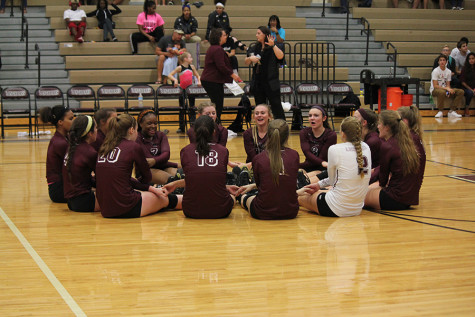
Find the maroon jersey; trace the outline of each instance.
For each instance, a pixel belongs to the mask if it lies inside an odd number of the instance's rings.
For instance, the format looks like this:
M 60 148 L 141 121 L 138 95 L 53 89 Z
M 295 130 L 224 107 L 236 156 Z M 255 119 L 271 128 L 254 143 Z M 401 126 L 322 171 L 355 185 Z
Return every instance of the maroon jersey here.
M 184 193 L 182 206 L 184 214 L 188 217 L 195 218 L 222 218 L 228 216 L 233 207 L 233 201 L 226 188 L 226 176 L 229 153 L 227 149 L 221 145 L 217 144 L 210 144 L 210 153 L 205 157 L 199 156 L 196 150 L 196 143 L 191 143 L 182 149 L 180 154 L 182 167 L 186 176 L 186 189 Z
M 63 172 L 64 196 L 67 200 L 90 192 L 93 185 L 93 180 L 91 174 L 95 169 L 97 158 L 97 152 L 92 146 L 85 142 L 83 142 L 76 146 L 69 174 L 66 168 L 66 163 L 67 153 L 65 157 L 62 172 Z
M 105 139 L 105 135 L 99 128 L 97 131 L 97 134 L 95 142 L 91 143 L 91 146 L 98 152 L 103 143 Z
M 228 132 L 226 128 L 220 125 L 217 125 L 212 140 L 213 143 L 222 145 L 222 146 L 226 147 L 228 135 Z M 196 136 L 193 127 L 190 127 L 190 129 L 188 129 L 187 134 L 189 138 L 190 143 L 195 143 L 196 141 Z
M 244 147 L 247 154 L 246 164 L 247 163 L 252 162 L 253 158 L 258 154 L 264 151 L 266 142 L 267 142 L 267 134 L 262 138 L 260 138 L 258 134 L 257 137 L 257 144 L 255 144 L 252 133 L 253 128 L 249 128 L 243 133 L 243 137 Z
M 67 138 L 57 131 L 56 131 L 49 143 L 47 152 L 46 169 L 46 176 L 48 184 L 56 183 L 57 182 L 62 181 L 62 169 L 64 157 L 67 151 L 68 147 L 68 143 Z
M 374 131 L 368 133 L 365 137 L 364 141 L 369 147 L 371 151 L 372 167 L 372 168 L 376 168 L 379 164 L 379 160 L 381 143 L 382 142 L 380 138 L 378 133 Z
M 151 172 L 146 160 L 142 149 L 136 142 L 124 139 L 119 145 L 106 156 L 99 156 L 97 160 L 96 169 L 96 196 L 101 208 L 101 212 L 104 217 L 116 217 L 130 211 L 141 199 L 141 195 L 136 189 L 143 191 L 147 191 L 152 177 Z M 131 178 L 134 162 L 135 164 L 136 172 L 143 176 L 138 180 Z
M 163 169 L 170 167 L 177 167 L 177 163 L 170 162 L 168 161 L 170 157 L 170 148 L 167 136 L 162 131 L 157 131 L 151 140 L 144 137 L 139 131 L 136 141 L 141 147 L 143 150 L 146 158 L 151 158 L 155 159 L 155 164 L 152 168 Z
M 322 166 L 322 162 L 328 160 L 328 148 L 332 145 L 336 144 L 337 140 L 337 136 L 335 132 L 328 128 L 326 128 L 322 135 L 317 138 L 314 135 L 311 127 L 307 127 L 300 131 L 300 139 L 301 147 L 302 151 L 305 156 L 305 161 L 299 165 L 300 167 L 308 171 L 317 170 L 321 170 L 326 169 Z
M 395 201 L 408 205 L 418 205 L 419 201 L 419 192 L 422 182 L 423 175 L 425 167 L 425 151 L 423 155 L 419 155 L 421 160 L 424 159 L 424 162 L 416 173 L 404 175 L 403 172 L 404 168 L 402 160 L 399 146 L 395 138 L 391 137 L 386 142 L 382 142 L 381 147 L 379 178 L 380 185 L 387 194 Z
M 299 207 L 296 190 L 297 176 L 299 168 L 299 153 L 291 148 L 286 148 L 281 152 L 284 166 L 284 173 L 279 176 L 279 185 L 275 184 L 271 174 L 269 157 L 266 151 L 259 154 L 253 159 L 252 163 L 255 181 L 258 189 L 258 193 L 252 204 L 255 212 L 259 219 L 291 219 L 296 217 L 299 211 Z

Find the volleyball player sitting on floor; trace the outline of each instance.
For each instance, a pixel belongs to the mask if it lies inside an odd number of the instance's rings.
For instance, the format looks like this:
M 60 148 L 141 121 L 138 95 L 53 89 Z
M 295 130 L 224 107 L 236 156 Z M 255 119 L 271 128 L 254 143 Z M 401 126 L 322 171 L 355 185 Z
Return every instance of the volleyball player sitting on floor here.
M 197 119 L 194 126 L 196 135 L 196 140 L 182 149 L 180 153 L 181 161 L 186 178 L 168 184 L 164 186 L 167 192 L 172 192 L 178 187 L 186 187 L 183 199 L 183 211 L 186 217 L 193 218 L 204 218 L 209 219 L 222 218 L 226 217 L 230 214 L 235 203 L 235 194 L 238 189 L 236 185 L 226 185 L 226 176 L 229 153 L 225 147 L 219 144 L 213 143 L 213 136 L 216 125 L 214 120 L 210 116 L 204 115 Z
M 419 157 L 408 127 L 402 120 L 398 112 L 390 110 L 384 110 L 379 116 L 378 128 L 380 137 L 386 140 L 381 146 L 379 181 L 370 185 L 365 200 L 365 207 L 386 210 L 404 210 L 419 203 L 419 192 L 421 185 L 421 180 L 424 172 L 421 166 Z
M 298 152 L 287 147 L 287 143 L 289 135 L 289 129 L 287 124 L 284 120 L 279 119 L 270 121 L 268 131 L 268 139 L 264 151 L 254 157 L 252 161 L 252 166 L 255 180 L 255 184 L 240 187 L 238 194 L 242 194 L 241 201 L 242 206 L 250 212 L 251 216 L 257 219 L 269 220 L 274 219 L 291 219 L 297 216 L 299 209 L 296 190 L 297 176 L 299 165 L 299 156 Z
M 181 209 L 182 195 L 166 194 L 165 190 L 149 186 L 152 176 L 150 169 L 141 146 L 135 142 L 137 135 L 137 121 L 128 114 L 121 114 L 118 118 L 111 118 L 108 134 L 99 152 L 96 167 L 96 196 L 101 208 L 102 216 L 106 218 L 136 218 L 155 213 L 163 209 Z M 134 166 L 141 176 L 137 179 L 131 177 Z
M 237 167 L 242 167 L 246 166 L 250 170 L 252 166 L 252 162 L 253 158 L 264 150 L 267 139 L 268 127 L 269 123 L 273 118 L 271 110 L 269 105 L 265 104 L 260 104 L 255 107 L 254 112 L 254 126 L 244 131 L 243 136 L 244 147 L 247 155 L 246 163 L 236 162 L 228 162 L 231 167 L 239 166 Z
M 170 155 L 170 148 L 167 136 L 161 131 L 157 131 L 157 126 L 158 124 L 157 117 L 153 110 L 143 110 L 138 116 L 138 135 L 136 141 L 142 148 L 148 164 L 151 169 L 152 177 L 151 183 L 156 184 L 163 184 L 175 180 L 175 176 L 181 177 L 181 175 L 176 175 L 179 164 L 169 161 Z
M 226 147 L 228 135 L 227 129 L 220 124 L 216 124 L 217 114 L 216 109 L 214 104 L 210 102 L 202 102 L 197 108 L 199 116 L 205 115 L 211 117 L 215 123 L 215 127 L 212 138 L 212 142 Z M 196 138 L 195 131 L 194 127 L 190 127 L 187 132 L 189 139 L 190 143 L 196 143 Z
M 305 161 L 300 164 L 300 168 L 304 169 L 308 174 L 309 177 L 312 182 L 317 182 L 316 176 L 320 179 L 326 178 L 328 173 L 324 172 L 321 176 L 321 172 L 326 170 L 328 165 L 328 148 L 332 145 L 336 144 L 337 140 L 337 136 L 335 132 L 330 129 L 326 112 L 321 106 L 313 106 L 309 111 L 308 116 L 310 127 L 303 128 L 300 132 L 300 142 L 302 151 L 305 156 Z
M 417 180 L 419 191 L 422 184 L 423 178 L 425 170 L 426 160 L 426 154 L 425 149 L 423 144 L 422 131 L 422 125 L 421 123 L 422 119 L 420 115 L 419 111 L 417 107 L 413 105 L 407 107 L 401 107 L 397 109 L 402 119 L 408 126 L 410 130 L 410 133 L 419 157 L 419 171 L 420 169 L 419 177 Z
M 69 134 L 69 148 L 64 160 L 63 169 L 64 195 L 67 200 L 68 208 L 73 211 L 80 212 L 91 212 L 100 210 L 95 194 L 92 190 L 95 185 L 95 181 L 91 174 L 95 170 L 97 158 L 97 151 L 90 145 L 96 140 L 97 132 L 96 123 L 92 117 L 83 115 L 77 117 L 73 122 Z
M 107 109 L 103 108 L 95 112 L 94 117 L 95 121 L 97 125 L 97 136 L 95 141 L 90 145 L 98 152 L 104 140 L 108 130 L 110 119 L 117 116 L 117 112 L 111 108 Z
M 379 137 L 379 133 L 377 132 L 378 116 L 373 110 L 360 108 L 355 111 L 353 116 L 357 118 L 361 122 L 362 128 L 362 138 L 364 142 L 368 145 L 371 151 L 371 165 L 372 169 L 373 169 L 379 166 L 379 159 L 381 143 L 382 141 Z
M 49 197 L 53 202 L 62 203 L 66 203 L 64 196 L 62 172 L 63 161 L 68 147 L 67 135 L 71 127 L 74 117 L 73 112 L 61 105 L 59 105 L 52 108 L 48 107 L 42 108 L 39 113 L 41 121 L 45 123 L 51 123 L 56 127 L 56 131 L 49 143 L 47 152 L 46 167 L 46 175 L 48 186 Z
M 341 124 L 341 138 L 344 143 L 332 145 L 328 150 L 328 178 L 323 179 L 316 183 L 305 186 L 297 191 L 299 204 L 305 208 L 315 212 L 321 216 L 334 217 L 346 217 L 360 215 L 368 188 L 371 169 L 371 152 L 369 146 L 361 140 L 361 123 L 356 117 L 346 117 Z M 322 191 L 320 189 L 329 186 L 333 187 L 328 191 Z

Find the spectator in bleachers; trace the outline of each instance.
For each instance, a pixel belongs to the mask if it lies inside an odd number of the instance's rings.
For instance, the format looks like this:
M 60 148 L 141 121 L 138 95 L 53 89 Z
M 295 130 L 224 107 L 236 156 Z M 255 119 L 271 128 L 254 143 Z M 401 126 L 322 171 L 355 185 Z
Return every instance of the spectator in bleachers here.
M 451 0 L 452 11 L 453 10 L 464 10 L 463 3 L 462 5 L 463 1 L 464 0 Z
M 234 73 L 238 75 L 238 61 L 236 55 L 235 57 L 236 51 L 236 47 L 235 43 L 233 39 L 230 35 L 231 30 L 225 30 L 226 36 L 227 34 L 227 39 L 225 43 L 220 46 L 224 49 L 224 50 L 228 56 Z
M 196 35 L 197 31 L 198 25 L 196 18 L 191 15 L 191 8 L 188 3 L 182 6 L 182 15 L 175 20 L 174 29 L 180 29 L 184 31 L 184 38 L 185 42 L 190 43 L 194 43 L 201 42 L 201 38 Z
M 465 113 L 466 116 L 469 116 L 469 106 L 475 92 L 475 53 L 471 52 L 467 56 L 466 62 L 461 74 L 461 81 L 463 89 L 464 89 L 466 102 Z
M 0 14 L 1 14 L 5 13 L 6 1 L 7 0 L 1 0 L 0 9 Z M 24 13 L 27 13 L 27 0 L 22 0 L 23 8 Z
M 216 28 L 220 28 L 226 31 L 230 28 L 230 24 L 229 17 L 225 11 L 224 10 L 224 4 L 220 2 L 219 2 L 217 3 L 216 4 L 216 10 L 210 13 L 208 17 L 208 21 L 206 34 L 205 38 L 208 42 L 211 30 L 211 29 Z
M 163 81 L 165 81 L 169 73 L 170 73 L 177 67 L 178 61 L 178 56 L 185 52 L 186 52 L 186 44 L 182 38 L 184 34 L 183 30 L 179 29 L 175 29 L 172 35 L 162 37 L 158 43 L 156 48 L 157 62 L 157 79 L 156 84 L 162 84 Z
M 457 50 L 454 49 L 451 54 L 451 56 L 455 59 L 456 63 L 456 75 L 460 75 L 465 63 L 467 57 L 470 52 L 470 50 L 468 50 L 468 41 L 462 40 L 460 40 L 457 44 Z
M 443 110 L 447 103 L 451 109 L 448 114 L 448 118 L 457 118 L 462 117 L 455 110 L 463 105 L 464 101 L 464 91 L 456 88 L 451 88 L 451 71 L 446 68 L 447 58 L 444 54 L 439 55 L 439 67 L 438 67 L 432 71 L 430 92 L 433 97 L 437 99 L 437 104 L 439 111 L 434 117 L 439 118 L 443 117 Z
M 97 9 L 93 11 L 86 14 L 88 18 L 89 17 L 96 16 L 98 23 L 98 27 L 103 30 L 103 41 L 109 41 L 108 34 L 110 34 L 113 41 L 117 41 L 113 29 L 115 28 L 115 24 L 112 20 L 112 16 L 118 14 L 122 12 L 118 6 L 113 3 L 111 4 L 114 10 L 109 10 L 107 0 L 99 0 L 97 4 Z
M 138 51 L 137 46 L 139 42 L 144 42 L 149 41 L 152 43 L 158 43 L 160 39 L 164 36 L 164 29 L 163 31 L 164 22 L 163 18 L 159 14 L 155 12 L 156 8 L 156 5 L 154 1 L 145 1 L 143 11 L 138 15 L 136 24 L 138 25 L 139 32 L 134 33 L 130 35 L 130 39 L 132 50 L 132 54 L 137 54 Z
M 268 22 L 268 27 L 272 36 L 275 38 L 275 45 L 281 49 L 284 53 L 285 55 L 285 47 L 284 43 L 285 39 L 285 29 L 281 27 L 279 17 L 276 15 L 271 15 Z M 282 63 L 282 66 L 286 64 L 284 59 Z
M 78 43 L 84 43 L 83 37 L 86 27 L 86 14 L 83 9 L 78 9 L 79 5 L 79 0 L 70 0 L 70 9 L 64 11 L 63 17 L 69 29 L 71 35 L 73 35 L 75 39 Z
M 454 58 L 450 56 L 450 47 L 446 44 L 442 49 L 441 54 L 445 55 L 447 58 L 447 63 L 446 68 L 448 68 L 451 72 L 451 86 L 455 88 L 460 88 L 460 80 L 459 80 L 457 75 L 456 74 L 456 63 Z M 434 69 L 438 67 L 438 63 L 439 57 L 436 57 L 434 61 L 433 68 Z

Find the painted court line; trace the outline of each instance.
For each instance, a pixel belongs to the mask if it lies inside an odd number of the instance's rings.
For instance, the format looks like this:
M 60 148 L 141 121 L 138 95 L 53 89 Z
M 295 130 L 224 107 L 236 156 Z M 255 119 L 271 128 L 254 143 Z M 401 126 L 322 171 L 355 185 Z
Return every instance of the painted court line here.
M 0 207 L 0 215 L 4 221 L 11 230 L 22 244 L 26 250 L 30 255 L 42 271 L 76 316 L 86 316 L 86 315 L 75 301 L 57 278 L 23 235 L 2 209 Z

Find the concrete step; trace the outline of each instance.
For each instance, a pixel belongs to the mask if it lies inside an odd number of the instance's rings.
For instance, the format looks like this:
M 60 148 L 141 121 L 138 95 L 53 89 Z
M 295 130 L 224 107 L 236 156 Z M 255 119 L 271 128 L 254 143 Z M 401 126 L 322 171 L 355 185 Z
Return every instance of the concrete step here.
M 3 67 L 5 67 L 7 65 L 21 65 L 25 63 L 25 56 L 11 56 L 5 57 L 5 55 L 2 59 Z M 64 70 L 64 58 L 59 56 L 43 56 L 42 54 L 41 59 L 41 64 L 47 66 L 45 65 L 53 64 L 62 65 Z M 34 64 L 36 59 L 36 56 L 30 56 L 28 60 L 30 64 Z
M 34 77 L 25 79 L 10 79 L 6 80 L 2 78 L 1 80 L 0 78 L 0 86 L 4 87 L 11 86 L 9 87 L 18 86 L 33 85 L 31 86 L 37 85 L 38 81 L 36 74 Z M 59 79 L 57 78 L 43 78 L 42 76 L 41 83 L 43 85 L 52 85 L 65 84 L 69 84 L 69 80 L 66 78 Z
M 11 50 L 18 50 L 20 51 L 25 50 L 25 42 L 20 42 L 16 43 L 4 43 L 1 48 L 2 52 L 5 52 Z M 51 43 L 44 43 L 40 45 L 39 46 L 40 50 L 43 52 L 50 50 L 52 50 L 57 51 L 59 48 L 58 44 L 51 41 Z M 34 51 L 36 43 L 34 42 L 30 42 L 30 40 L 28 46 L 29 50 Z
M 58 70 L 65 71 L 65 67 L 64 64 L 56 64 L 58 63 L 51 64 L 47 64 L 42 62 L 41 67 L 41 71 Z M 24 70 L 24 59 L 22 64 L 3 64 L 2 68 L 2 72 L 5 71 L 9 70 L 14 71 L 19 71 Z M 29 60 L 29 70 L 36 70 L 38 69 L 38 65 L 36 65 L 34 60 Z
M 11 79 L 17 79 L 20 75 L 21 77 L 22 78 L 36 78 L 37 76 L 37 72 L 33 70 L 3 70 L 3 68 L 1 72 L 2 76 L 2 80 Z M 67 71 L 63 70 L 64 71 L 58 70 L 52 71 L 44 70 L 46 71 L 42 71 L 41 76 L 43 78 L 67 78 L 68 74 Z
M 11 40 L 8 40 L 14 38 L 14 39 L 18 38 L 19 39 L 21 35 L 21 25 L 19 29 L 18 27 L 18 30 L 5 30 L 7 31 L 2 30 L 2 42 L 7 42 Z M 29 38 L 42 37 L 51 37 L 53 33 L 52 32 L 51 30 L 43 30 L 31 29 L 30 27 L 29 32 Z
M 39 37 L 33 36 L 29 38 L 29 42 L 34 43 L 54 43 L 54 37 L 53 40 L 51 36 L 43 36 Z M 0 36 L 0 43 L 3 47 L 4 44 L 15 42 L 22 43 L 24 42 L 20 42 L 20 32 L 21 34 L 20 30 L 18 33 L 18 37 L 9 37 L 7 38 L 2 36 L 1 38 Z
M 17 25 L 18 24 L 7 24 L 5 25 L 0 25 L 0 29 L 2 29 L 2 33 L 4 31 L 9 31 L 7 32 L 21 30 L 21 24 Z M 33 25 L 29 24 L 28 29 L 29 27 L 29 35 L 31 35 L 32 30 L 46 30 L 50 31 L 50 26 L 47 24 L 37 24 Z M 26 26 L 24 26 L 24 30 L 26 30 Z
M 7 14 L 9 16 L 8 13 L 4 13 L 6 14 L 0 16 L 0 27 L 4 27 L 10 25 L 20 25 L 21 27 L 21 16 L 19 17 L 14 17 L 10 18 L 10 17 L 6 17 Z M 37 17 L 35 18 L 26 16 L 27 18 L 28 23 L 30 27 L 34 26 L 45 25 L 49 25 L 49 21 L 47 18 L 43 17 Z
M 15 50 L 6 51 L 2 52 L 2 56 L 5 57 L 10 56 L 14 57 L 25 56 L 25 50 L 23 49 L 24 50 L 13 51 Z M 59 55 L 58 51 L 46 50 L 48 51 L 41 51 L 41 56 L 44 57 L 48 56 L 55 57 L 59 57 Z M 33 57 L 34 55 L 35 57 L 37 56 L 37 52 L 33 50 L 29 50 L 29 56 Z

